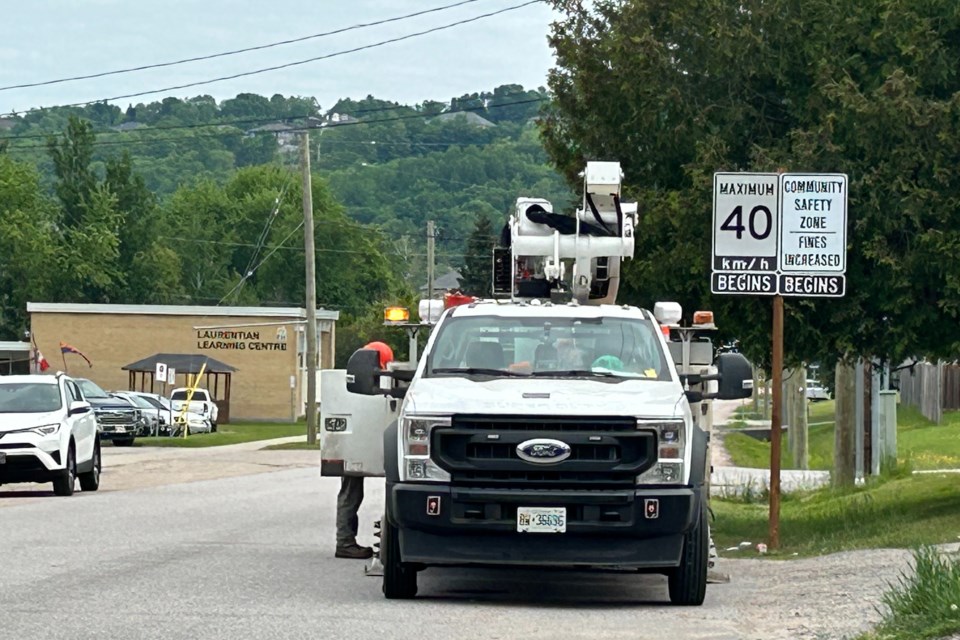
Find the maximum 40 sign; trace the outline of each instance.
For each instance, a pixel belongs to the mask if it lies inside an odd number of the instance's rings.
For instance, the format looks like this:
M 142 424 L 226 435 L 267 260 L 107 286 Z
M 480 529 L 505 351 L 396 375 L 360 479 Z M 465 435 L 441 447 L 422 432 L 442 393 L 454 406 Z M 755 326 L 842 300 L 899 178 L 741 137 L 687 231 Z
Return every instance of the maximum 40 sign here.
M 846 258 L 847 176 L 843 174 L 718 173 L 714 175 L 713 241 L 711 290 L 717 294 L 816 296 L 836 297 L 844 295 Z

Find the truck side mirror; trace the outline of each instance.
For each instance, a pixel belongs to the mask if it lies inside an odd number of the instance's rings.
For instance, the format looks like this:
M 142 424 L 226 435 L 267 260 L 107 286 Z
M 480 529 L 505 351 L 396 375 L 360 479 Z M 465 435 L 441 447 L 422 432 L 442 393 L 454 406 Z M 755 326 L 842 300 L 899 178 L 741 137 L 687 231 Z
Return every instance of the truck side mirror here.
M 719 355 L 717 362 L 718 376 L 718 392 L 715 397 L 719 399 L 739 399 L 751 397 L 753 392 L 753 373 L 751 365 L 742 354 L 734 352 L 727 352 Z
M 376 350 L 368 349 L 361 349 L 354 352 L 349 359 L 347 365 L 347 392 L 365 395 L 377 395 L 383 392 L 379 388 L 378 378 L 380 359 L 380 355 Z

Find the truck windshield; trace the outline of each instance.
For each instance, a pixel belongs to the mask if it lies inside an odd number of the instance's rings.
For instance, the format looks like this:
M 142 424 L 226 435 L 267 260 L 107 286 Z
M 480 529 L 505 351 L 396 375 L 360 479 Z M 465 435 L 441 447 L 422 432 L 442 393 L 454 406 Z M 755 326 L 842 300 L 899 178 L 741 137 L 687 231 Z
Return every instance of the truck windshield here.
M 426 376 L 443 376 L 454 375 L 506 377 L 543 377 L 670 380 L 670 374 L 656 329 L 649 320 L 617 317 L 589 318 L 559 317 L 509 317 L 488 315 L 451 318 L 442 325 L 427 361 Z
M 79 378 L 75 380 L 80 387 L 83 393 L 86 398 L 109 398 L 110 396 L 100 387 L 88 379 L 81 379 Z

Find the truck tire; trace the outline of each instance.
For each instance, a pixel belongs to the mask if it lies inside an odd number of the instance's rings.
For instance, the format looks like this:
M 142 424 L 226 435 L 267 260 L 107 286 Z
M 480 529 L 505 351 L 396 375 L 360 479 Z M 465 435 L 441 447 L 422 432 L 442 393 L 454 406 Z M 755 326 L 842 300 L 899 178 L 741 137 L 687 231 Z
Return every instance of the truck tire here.
M 90 471 L 78 475 L 82 492 L 94 492 L 98 490 L 100 483 L 100 477 L 102 466 L 100 444 L 99 439 L 95 444 L 93 455 L 93 464 Z
M 72 496 L 74 493 L 74 487 L 77 474 L 75 449 L 72 441 L 67 452 L 66 468 L 53 480 L 53 489 L 56 496 Z
M 387 599 L 413 599 L 417 592 L 417 574 L 415 570 L 409 567 L 405 567 L 401 561 L 399 539 L 399 533 L 396 527 L 390 524 L 385 515 L 382 521 L 383 525 L 381 535 L 381 560 L 383 567 L 383 593 Z
M 699 606 L 704 602 L 707 580 L 707 573 L 709 557 L 709 548 L 708 527 L 705 504 L 701 508 L 697 524 L 685 535 L 684 539 L 680 565 L 668 574 L 668 587 L 670 600 L 673 605 L 686 606 Z

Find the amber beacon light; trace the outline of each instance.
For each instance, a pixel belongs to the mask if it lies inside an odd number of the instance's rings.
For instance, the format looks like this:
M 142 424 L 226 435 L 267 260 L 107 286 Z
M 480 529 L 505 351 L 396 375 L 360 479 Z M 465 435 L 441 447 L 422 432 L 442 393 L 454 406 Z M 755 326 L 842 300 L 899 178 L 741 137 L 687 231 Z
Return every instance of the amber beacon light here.
M 409 321 L 409 310 L 402 307 L 387 307 L 384 312 L 384 321 L 390 323 L 403 323 Z

